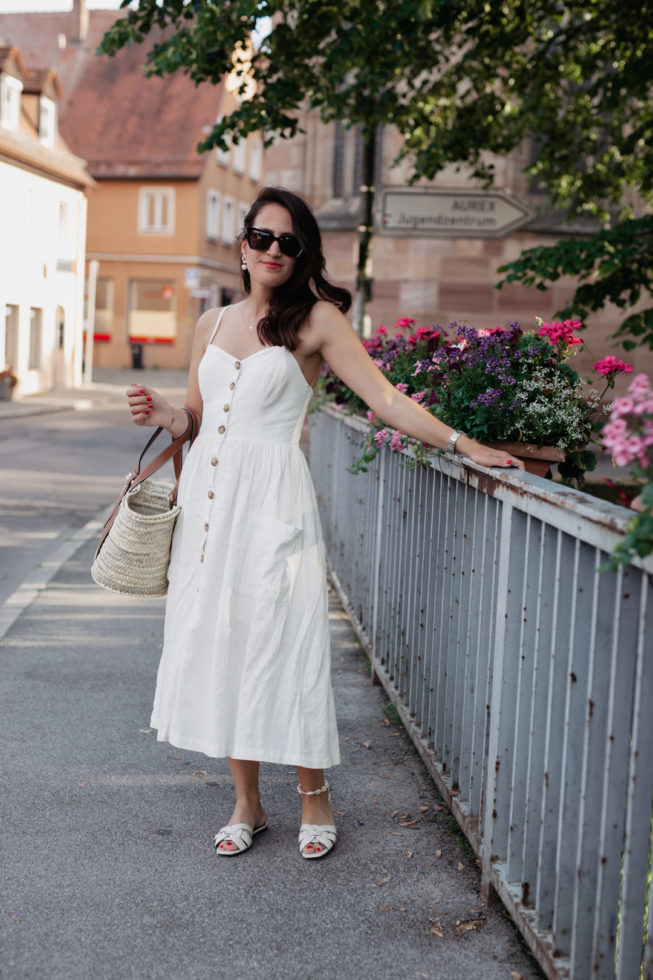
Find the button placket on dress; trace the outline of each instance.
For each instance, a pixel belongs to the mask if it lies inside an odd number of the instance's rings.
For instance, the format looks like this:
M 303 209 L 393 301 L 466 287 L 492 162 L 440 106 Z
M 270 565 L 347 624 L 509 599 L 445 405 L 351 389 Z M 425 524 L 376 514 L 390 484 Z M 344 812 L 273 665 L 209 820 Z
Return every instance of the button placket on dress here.
M 203 542 L 200 557 L 200 563 L 204 562 L 210 524 L 212 507 L 216 494 L 215 487 L 218 468 L 220 451 L 227 433 L 229 414 L 240 374 L 241 362 L 237 359 L 234 363 L 234 375 L 228 387 L 228 391 L 223 406 L 222 413 L 223 421 L 217 426 L 218 442 L 209 461 L 209 471 L 207 483 L 207 498 L 208 502 L 204 527 L 205 536 Z

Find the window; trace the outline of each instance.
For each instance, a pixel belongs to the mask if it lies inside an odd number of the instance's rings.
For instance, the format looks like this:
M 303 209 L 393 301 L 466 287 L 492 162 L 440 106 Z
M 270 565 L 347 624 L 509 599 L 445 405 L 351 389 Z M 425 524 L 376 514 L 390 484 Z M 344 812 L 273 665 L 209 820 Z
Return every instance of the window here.
M 254 181 L 260 181 L 262 176 L 262 163 L 263 151 L 262 140 L 258 137 L 253 137 L 250 142 L 249 161 L 249 176 Z
M 207 191 L 206 210 L 206 235 L 207 239 L 215 241 L 219 239 L 219 231 L 220 227 L 219 223 L 220 211 L 220 194 L 214 190 L 210 189 Z
M 247 204 L 239 203 L 238 205 L 237 230 L 240 234 L 244 228 L 245 218 L 249 210 L 249 206 Z
M 227 244 L 233 244 L 235 236 L 234 224 L 235 222 L 235 210 L 234 201 L 232 198 L 225 196 L 223 204 L 222 225 L 222 239 Z
M 238 143 L 233 146 L 233 168 L 235 172 L 241 174 L 245 173 L 246 165 L 246 142 L 243 138 Z
M 76 250 L 76 228 L 77 210 L 75 206 L 69 202 L 61 200 L 59 202 L 59 226 L 58 251 L 60 257 L 74 257 Z
M 175 201 L 174 188 L 141 188 L 139 195 L 139 232 L 144 233 L 151 233 L 170 234 L 174 233 L 175 219 Z
M 42 309 L 30 308 L 29 355 L 28 369 L 41 369 L 42 353 Z
M 173 343 L 176 335 L 176 286 L 173 280 L 131 280 L 129 284 L 129 307 L 128 326 L 130 342 Z
M 7 305 L 5 308 L 5 342 L 4 363 L 17 370 L 18 366 L 19 328 L 19 308 L 15 305 Z
M 112 278 L 98 278 L 96 285 L 96 303 L 94 332 L 96 341 L 109 341 L 113 333 L 114 297 L 114 283 Z
M 53 101 L 45 97 L 41 96 L 39 100 L 39 136 L 41 141 L 45 146 L 52 147 L 55 145 L 56 135 L 56 106 Z
M 223 166 L 228 167 L 230 163 L 230 151 L 229 147 L 225 150 L 216 147 L 216 158 L 219 165 Z M 220 116 L 218 116 L 216 122 L 220 122 Z M 228 144 L 230 143 L 229 137 L 226 137 Z
M 9 75 L 3 75 L 0 79 L 0 121 L 2 125 L 9 129 L 16 129 L 18 126 L 20 110 L 20 100 L 22 89 L 22 83 L 17 79 Z
M 359 127 L 344 128 L 340 122 L 336 120 L 334 136 L 333 181 L 333 197 L 341 198 L 359 194 L 363 175 L 363 148 L 361 131 Z M 379 126 L 376 131 L 375 156 L 374 163 L 375 181 L 379 186 L 382 182 L 383 166 L 383 127 Z

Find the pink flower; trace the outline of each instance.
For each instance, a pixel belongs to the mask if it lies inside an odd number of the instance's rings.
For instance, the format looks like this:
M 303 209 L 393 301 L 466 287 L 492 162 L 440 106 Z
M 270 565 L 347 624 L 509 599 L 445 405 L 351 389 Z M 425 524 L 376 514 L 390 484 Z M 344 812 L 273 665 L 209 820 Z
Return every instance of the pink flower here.
M 624 419 L 620 418 L 616 418 L 615 420 L 606 424 L 603 430 L 603 435 L 609 435 L 610 437 L 623 436 L 626 431 L 626 423 Z
M 386 429 L 382 429 L 375 433 L 374 438 L 375 443 L 378 447 L 382 447 L 386 443 L 390 437 L 390 432 Z
M 593 368 L 596 373 L 606 376 L 620 372 L 629 373 L 633 370 L 632 366 L 621 359 L 617 359 L 615 355 L 608 355 L 595 363 Z
M 582 339 L 573 337 L 573 331 L 581 329 L 582 325 L 580 321 L 568 320 L 562 321 L 542 322 L 538 334 L 540 336 L 546 336 L 554 346 L 560 341 L 573 345 L 582 343 Z
M 407 317 L 397 319 L 394 325 L 396 329 L 401 330 L 406 329 L 412 325 L 415 321 L 414 319 Z
M 615 398 L 612 404 L 611 416 L 618 417 L 630 414 L 634 411 L 634 402 L 632 398 L 627 397 Z
M 408 384 L 404 383 L 396 383 L 395 387 L 400 393 L 405 394 L 408 390 Z
M 375 332 L 375 336 L 382 335 L 386 335 L 388 331 L 386 327 L 382 325 L 380 326 L 379 326 Z
M 402 433 L 399 431 L 395 431 L 391 439 L 390 444 L 390 449 L 393 451 L 398 451 L 403 448 Z
M 412 400 L 416 401 L 418 404 L 422 404 L 423 401 L 429 392 L 425 390 L 418 392 L 414 393 L 410 396 Z
M 632 380 L 628 388 L 628 392 L 634 396 L 641 396 L 649 399 L 653 396 L 653 392 L 648 378 L 645 374 L 640 373 Z
M 376 367 L 380 368 L 384 368 L 384 363 L 382 359 L 380 358 L 374 358 L 373 361 Z
M 613 440 L 611 445 L 606 445 L 612 455 L 617 466 L 624 466 L 633 462 L 634 458 L 628 445 L 628 440 L 622 437 Z
M 375 421 L 376 417 L 375 411 L 369 410 L 366 412 L 366 416 L 369 422 L 372 423 Z

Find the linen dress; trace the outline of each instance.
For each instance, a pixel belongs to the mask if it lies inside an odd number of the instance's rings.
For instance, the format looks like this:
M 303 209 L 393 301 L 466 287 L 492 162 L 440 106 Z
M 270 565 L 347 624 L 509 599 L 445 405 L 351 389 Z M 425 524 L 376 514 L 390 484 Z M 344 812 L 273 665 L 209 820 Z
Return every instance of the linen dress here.
M 240 360 L 215 343 L 223 309 L 199 366 L 198 379 L 204 405 L 201 428 L 184 464 L 177 498 L 181 508 L 173 537 L 163 645 L 151 722 L 159 740 L 206 755 L 323 768 L 339 763 L 340 757 L 331 682 L 325 554 L 313 483 L 299 441 L 312 390 L 292 353 L 283 346 L 268 347 Z

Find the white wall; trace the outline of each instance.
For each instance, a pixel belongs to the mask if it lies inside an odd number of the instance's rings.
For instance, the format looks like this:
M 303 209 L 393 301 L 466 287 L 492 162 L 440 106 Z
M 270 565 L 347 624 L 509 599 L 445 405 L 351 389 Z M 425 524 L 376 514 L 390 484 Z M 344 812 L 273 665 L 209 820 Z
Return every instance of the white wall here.
M 0 161 L 0 220 L 2 227 L 0 238 L 0 362 L 5 362 L 5 307 L 10 305 L 19 307 L 19 340 L 16 362 L 11 365 L 20 379 L 15 395 L 33 394 L 51 389 L 55 384 L 76 384 L 81 379 L 82 335 L 83 329 L 84 263 L 86 228 L 86 200 L 84 192 Z M 30 366 L 30 309 L 42 309 L 42 329 L 39 367 Z M 57 350 L 56 321 L 57 307 L 62 307 L 65 317 L 64 347 L 60 355 Z

